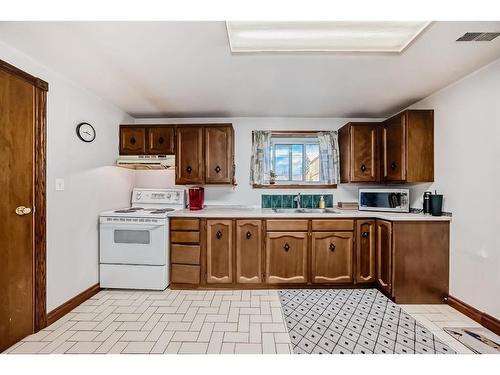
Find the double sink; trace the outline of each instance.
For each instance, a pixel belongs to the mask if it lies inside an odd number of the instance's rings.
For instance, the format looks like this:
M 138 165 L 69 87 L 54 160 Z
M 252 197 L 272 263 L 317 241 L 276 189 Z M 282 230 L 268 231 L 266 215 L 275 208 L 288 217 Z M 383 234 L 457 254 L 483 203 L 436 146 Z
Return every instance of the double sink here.
M 291 214 L 295 213 L 299 214 L 308 213 L 314 214 L 318 213 L 331 214 L 339 214 L 339 211 L 336 210 L 332 208 L 278 208 L 274 208 L 273 211 L 277 213 L 282 213 Z

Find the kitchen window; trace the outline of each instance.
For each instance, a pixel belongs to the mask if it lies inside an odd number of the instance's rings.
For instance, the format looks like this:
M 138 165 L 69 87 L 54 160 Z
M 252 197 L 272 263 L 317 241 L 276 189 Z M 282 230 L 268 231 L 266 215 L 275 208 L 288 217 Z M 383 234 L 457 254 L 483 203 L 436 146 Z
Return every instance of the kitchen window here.
M 338 180 L 338 150 L 337 131 L 308 131 L 294 132 L 272 131 L 253 131 L 253 137 L 250 182 L 254 188 L 295 188 L 299 187 L 322 188 L 335 188 Z

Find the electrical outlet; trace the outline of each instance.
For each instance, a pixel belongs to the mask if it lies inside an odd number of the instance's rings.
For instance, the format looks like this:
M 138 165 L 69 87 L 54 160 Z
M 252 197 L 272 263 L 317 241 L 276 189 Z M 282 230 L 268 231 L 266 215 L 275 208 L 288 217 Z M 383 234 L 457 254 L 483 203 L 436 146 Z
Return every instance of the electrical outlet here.
M 56 178 L 55 183 L 55 190 L 58 191 L 64 191 L 65 189 L 65 183 L 64 179 L 60 178 Z

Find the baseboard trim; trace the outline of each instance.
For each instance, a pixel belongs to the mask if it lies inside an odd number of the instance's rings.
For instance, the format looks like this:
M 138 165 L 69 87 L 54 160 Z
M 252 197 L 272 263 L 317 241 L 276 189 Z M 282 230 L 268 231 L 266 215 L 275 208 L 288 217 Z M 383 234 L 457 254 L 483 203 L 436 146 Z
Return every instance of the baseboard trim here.
M 98 293 L 101 289 L 99 284 L 95 284 L 89 288 L 72 298 L 63 304 L 54 309 L 47 314 L 47 325 L 50 325 L 68 313 L 76 307 L 93 296 Z
M 475 321 L 496 334 L 500 336 L 500 320 L 497 319 L 479 310 L 452 296 L 448 296 L 448 305 L 452 307 Z

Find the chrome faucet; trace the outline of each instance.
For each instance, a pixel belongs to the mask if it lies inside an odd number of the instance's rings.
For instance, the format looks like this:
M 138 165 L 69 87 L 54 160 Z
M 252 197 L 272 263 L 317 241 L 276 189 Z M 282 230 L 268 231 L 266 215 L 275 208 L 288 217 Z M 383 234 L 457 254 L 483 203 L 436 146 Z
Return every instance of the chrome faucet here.
M 297 202 L 297 209 L 300 209 L 301 207 L 301 196 L 299 192 L 296 197 L 294 199 L 295 202 Z

